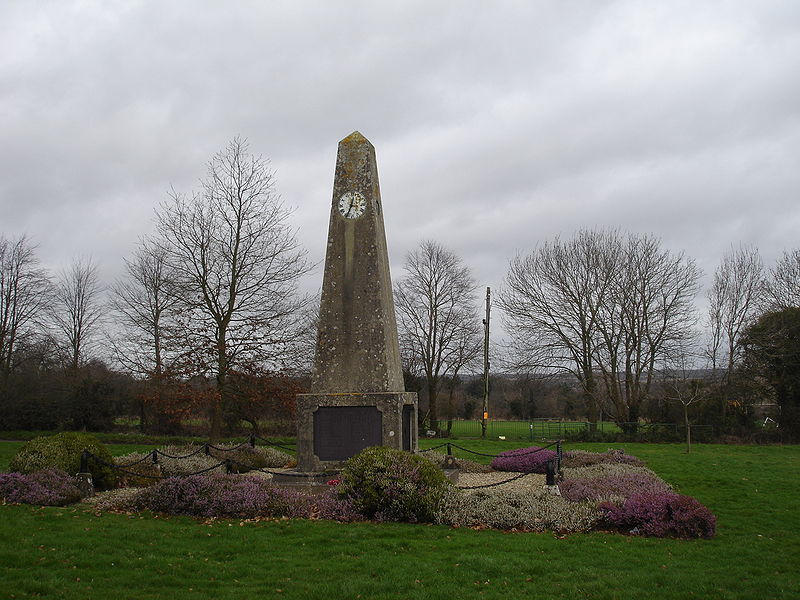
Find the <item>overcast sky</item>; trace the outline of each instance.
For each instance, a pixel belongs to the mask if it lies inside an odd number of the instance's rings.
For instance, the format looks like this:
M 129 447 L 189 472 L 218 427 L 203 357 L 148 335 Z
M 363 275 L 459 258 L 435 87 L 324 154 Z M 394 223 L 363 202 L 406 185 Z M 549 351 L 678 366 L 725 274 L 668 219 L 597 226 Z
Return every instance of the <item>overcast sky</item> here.
M 658 235 L 669 249 L 685 252 L 710 274 L 727 248 L 740 242 L 758 245 L 768 265 L 786 249 L 800 246 L 800 1 L 549 1 L 367 2 L 57 1 L 3 0 L 0 4 L 0 236 L 31 235 L 44 263 L 55 271 L 77 256 L 93 256 L 106 283 L 117 277 L 140 236 L 153 230 L 153 211 L 172 186 L 183 193 L 197 188 L 208 160 L 234 136 L 247 137 L 252 151 L 270 159 L 282 199 L 295 210 L 291 221 L 313 261 L 323 261 L 337 142 L 356 129 L 376 146 L 393 277 L 401 277 L 404 255 L 423 238 L 435 239 L 463 257 L 482 286 L 499 286 L 510 258 L 555 235 L 598 226 Z M 321 265 L 303 286 L 314 291 L 321 286 Z

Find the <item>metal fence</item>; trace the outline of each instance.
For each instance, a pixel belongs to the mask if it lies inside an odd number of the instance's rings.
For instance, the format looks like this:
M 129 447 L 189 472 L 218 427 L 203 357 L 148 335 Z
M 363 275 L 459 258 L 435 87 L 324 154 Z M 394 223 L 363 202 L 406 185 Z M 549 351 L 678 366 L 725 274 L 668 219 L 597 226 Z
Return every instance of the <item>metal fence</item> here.
M 670 423 L 626 423 L 604 422 L 592 423 L 580 421 L 567 421 L 536 419 L 529 421 L 512 421 L 490 420 L 487 424 L 487 437 L 493 439 L 503 438 L 511 440 L 531 440 L 545 438 L 552 439 L 585 436 L 595 433 L 602 435 L 611 435 L 615 434 L 648 437 L 662 437 L 684 439 L 686 429 L 682 424 Z M 453 437 L 466 438 L 482 438 L 481 420 L 440 421 L 440 429 Z M 699 441 L 713 437 L 713 425 L 691 425 L 691 435 Z

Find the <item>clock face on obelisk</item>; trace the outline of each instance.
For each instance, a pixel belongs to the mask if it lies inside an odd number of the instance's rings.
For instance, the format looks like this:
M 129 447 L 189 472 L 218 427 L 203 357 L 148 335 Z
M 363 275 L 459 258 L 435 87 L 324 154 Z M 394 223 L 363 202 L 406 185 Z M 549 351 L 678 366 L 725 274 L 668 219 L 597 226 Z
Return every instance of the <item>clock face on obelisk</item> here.
M 382 211 L 375 150 L 371 143 L 358 132 L 354 132 L 339 143 L 332 198 L 328 240 L 319 315 L 317 349 L 311 387 L 313 393 L 346 393 L 403 392 L 404 388 Z
M 355 219 L 363 215 L 366 209 L 366 199 L 359 191 L 346 191 L 340 198 L 338 204 L 339 211 L 342 216 L 349 219 Z

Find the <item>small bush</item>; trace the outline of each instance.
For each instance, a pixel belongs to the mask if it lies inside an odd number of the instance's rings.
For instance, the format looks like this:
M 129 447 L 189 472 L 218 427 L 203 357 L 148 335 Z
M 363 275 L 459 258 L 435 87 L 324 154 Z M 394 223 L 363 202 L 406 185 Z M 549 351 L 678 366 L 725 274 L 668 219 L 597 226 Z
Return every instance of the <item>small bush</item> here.
M 303 504 L 304 505 L 303 516 L 307 518 L 333 520 L 343 522 L 363 521 L 365 518 L 363 514 L 359 512 L 352 500 L 339 497 L 333 486 L 324 492 L 310 496 L 305 496 Z
M 318 518 L 345 521 L 362 520 L 363 516 L 356 510 L 352 502 L 338 498 L 331 488 L 318 495 L 309 495 L 301 492 L 272 487 L 260 478 L 237 475 L 219 475 L 205 476 L 199 475 L 167 479 L 149 488 L 139 491 L 132 501 L 133 508 L 168 514 L 201 517 L 249 518 L 262 517 Z
M 487 527 L 509 530 L 576 532 L 589 531 L 601 519 L 601 513 L 597 510 L 596 503 L 586 502 L 578 504 L 570 502 L 565 499 L 542 492 L 537 493 L 533 491 L 500 493 L 486 489 L 471 493 L 465 493 L 453 490 L 445 495 L 436 516 L 436 523 L 460 527 Z
M 556 458 L 557 454 L 555 451 L 538 447 L 539 446 L 532 446 L 503 452 L 491 461 L 491 466 L 494 470 L 527 473 L 538 473 L 543 474 L 547 472 L 547 463 Z
M 105 462 L 113 464 L 113 458 L 104 445 L 93 435 L 75 432 L 65 432 L 51 436 L 35 438 L 25 443 L 10 461 L 10 470 L 25 473 L 48 469 L 57 469 L 72 474 L 79 473 L 82 453 L 87 450 Z M 93 460 L 89 460 L 88 467 L 93 479 L 94 485 L 100 489 L 110 489 L 116 486 L 116 475 L 113 469 Z
M 233 475 L 196 475 L 192 476 L 169 478 L 143 490 L 138 497 L 136 506 L 156 512 L 204 517 L 235 517 L 246 518 L 275 515 L 282 516 L 296 516 L 292 508 L 300 494 L 296 492 L 272 489 L 263 481 L 255 478 Z
M 715 535 L 716 518 L 710 510 L 694 498 L 673 493 L 644 493 L 630 496 L 621 506 L 610 502 L 601 503 L 598 507 L 607 523 L 634 533 L 658 537 L 699 538 L 711 538 Z
M 610 449 L 603 453 L 599 453 L 580 450 L 573 450 L 564 452 L 563 457 L 562 467 L 567 468 L 576 468 L 590 466 L 598 464 L 629 464 L 638 466 L 642 466 L 644 463 L 636 457 L 626 454 L 621 450 Z
M 49 469 L 26 474 L 16 472 L 10 473 L 0 473 L 0 498 L 9 503 L 18 503 L 45 506 L 62 506 L 79 501 L 82 497 L 81 491 L 78 487 L 74 478 L 63 471 L 55 469 Z
M 446 490 L 452 487 L 440 469 L 424 458 L 399 450 L 383 447 L 372 447 L 347 460 L 340 476 L 340 483 L 336 487 L 339 497 L 351 501 L 356 509 L 368 518 L 384 521 L 432 522 L 434 518 L 438 504 Z

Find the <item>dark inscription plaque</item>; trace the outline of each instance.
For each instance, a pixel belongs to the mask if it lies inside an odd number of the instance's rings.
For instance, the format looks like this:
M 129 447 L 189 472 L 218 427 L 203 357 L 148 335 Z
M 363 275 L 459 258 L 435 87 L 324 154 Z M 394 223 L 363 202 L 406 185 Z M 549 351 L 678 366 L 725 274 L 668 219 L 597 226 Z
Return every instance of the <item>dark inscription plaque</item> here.
M 402 449 L 406 451 L 412 451 L 412 445 L 411 434 L 412 428 L 412 420 L 414 417 L 414 406 L 410 405 L 404 405 L 402 413 Z
M 382 413 L 374 406 L 344 406 L 340 407 L 319 407 L 313 415 L 314 426 L 314 452 L 321 461 L 336 461 L 345 460 L 356 454 L 365 448 L 372 446 L 380 446 L 382 441 Z

